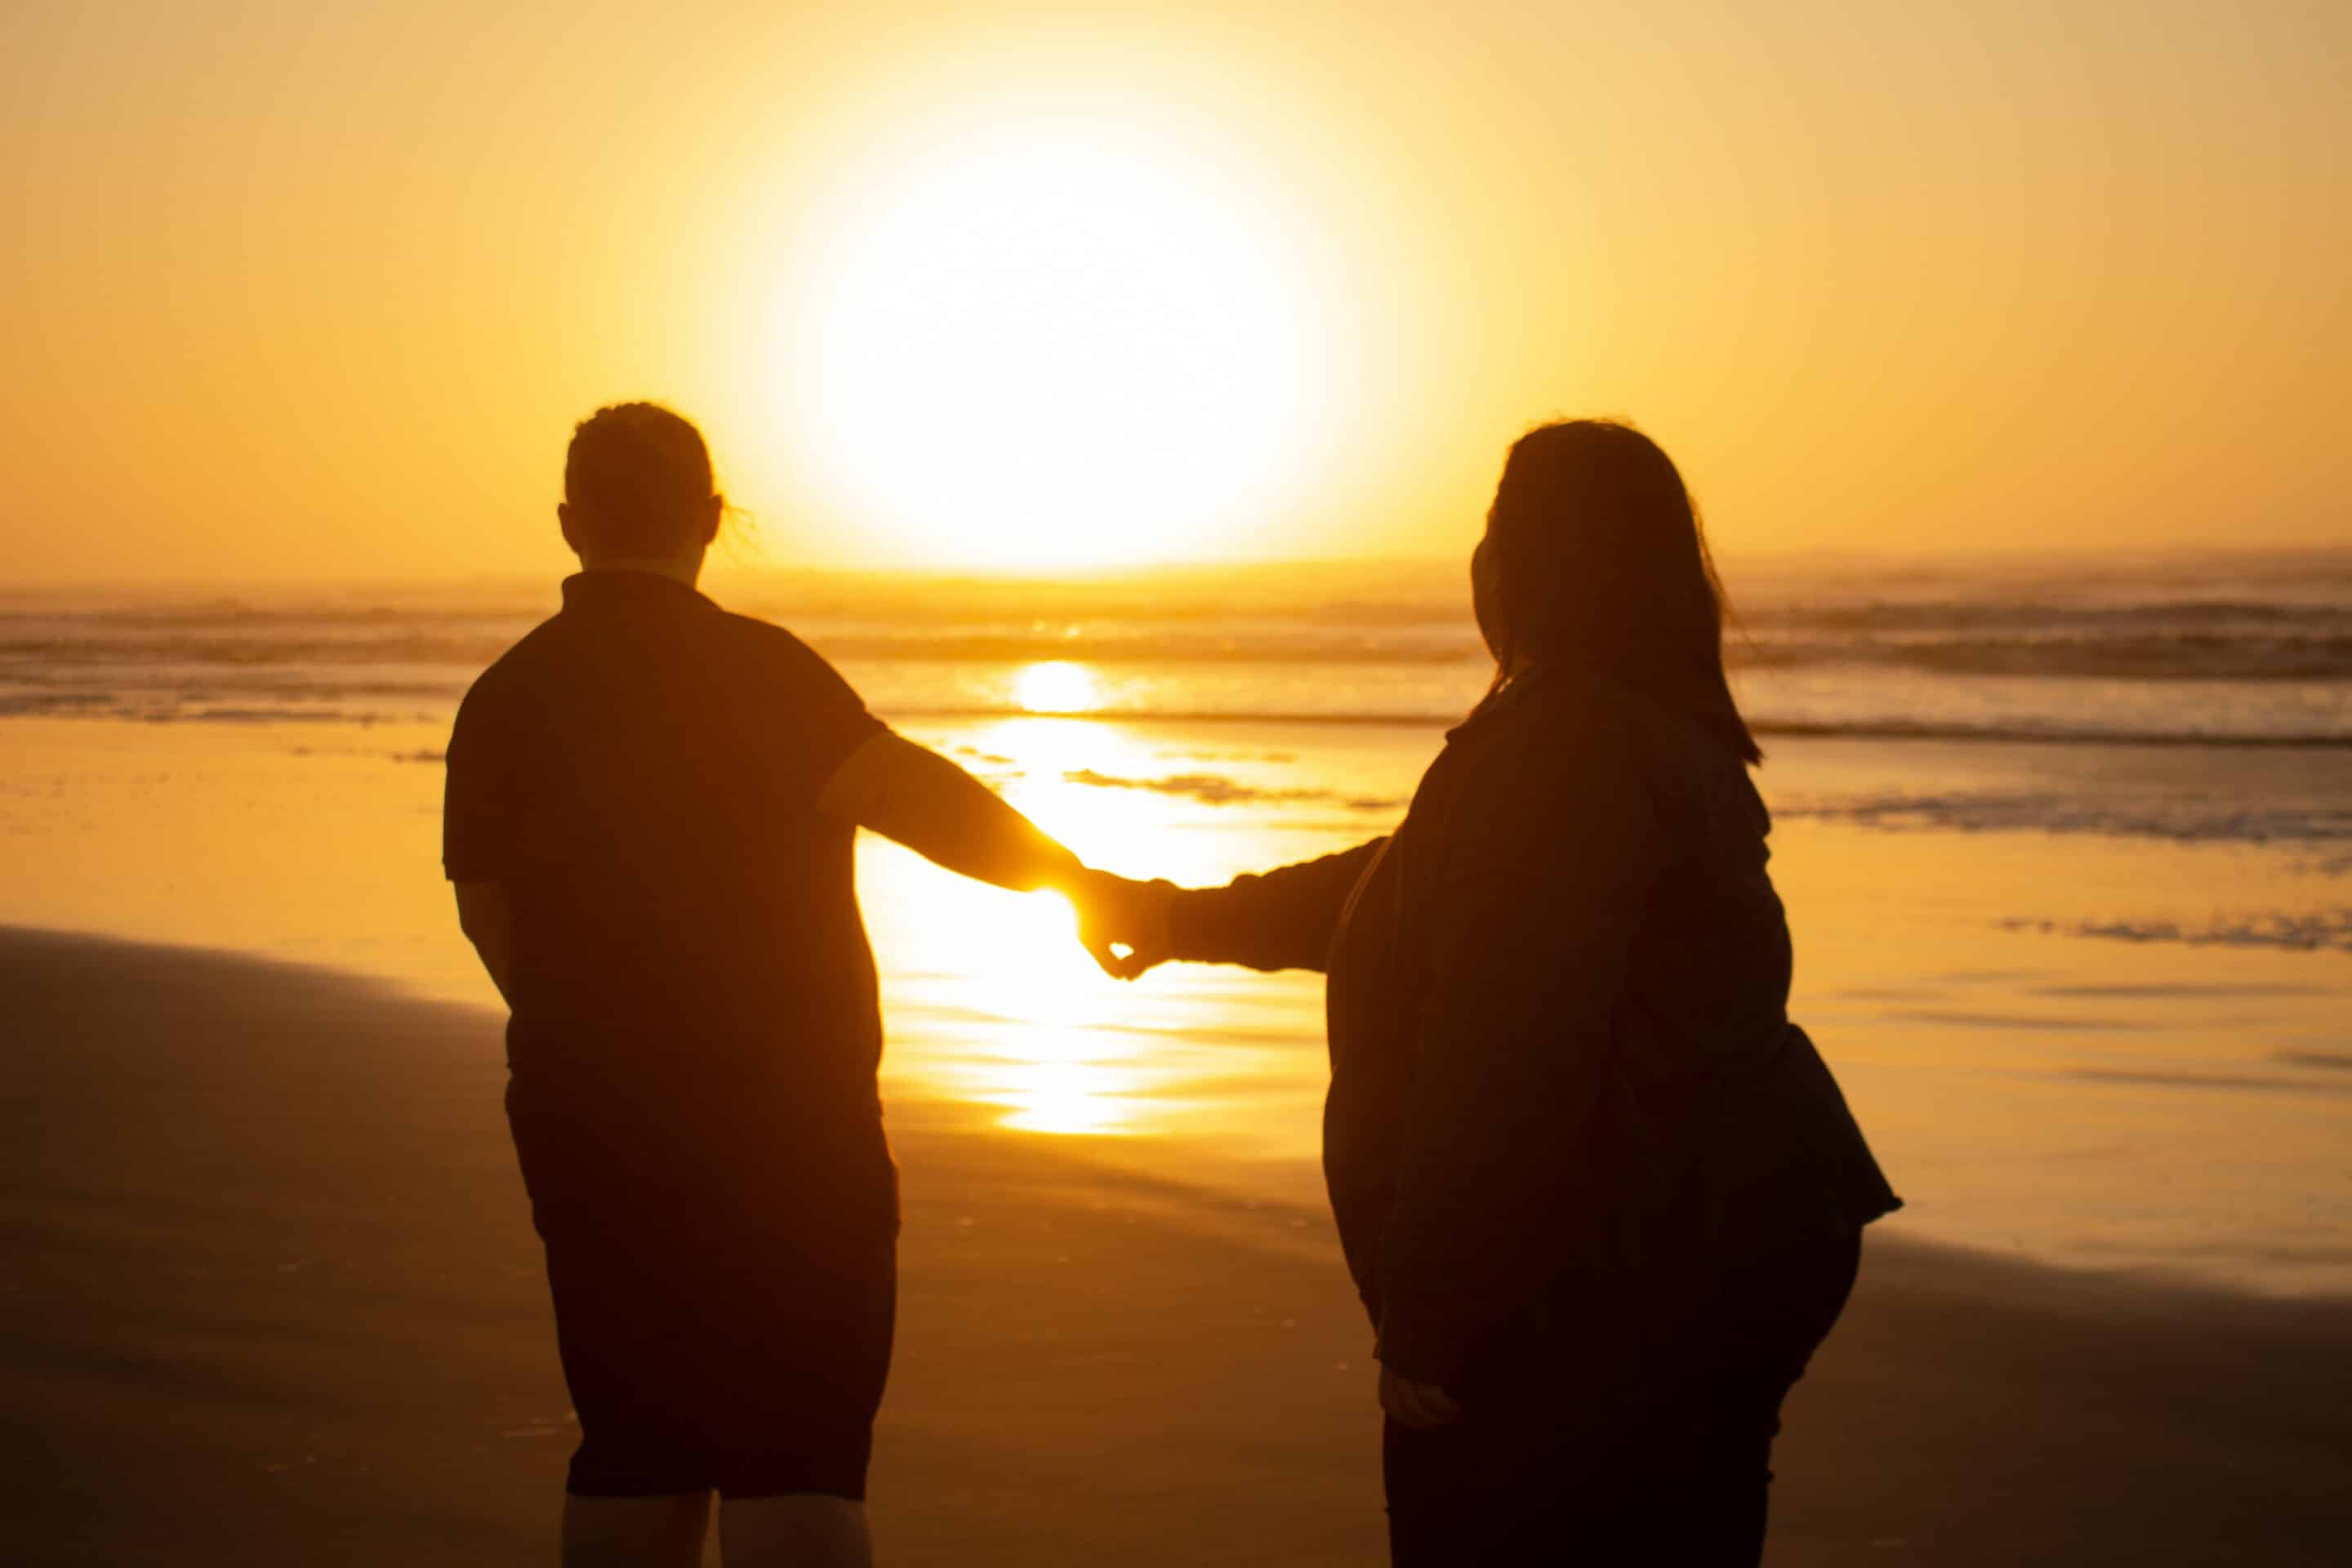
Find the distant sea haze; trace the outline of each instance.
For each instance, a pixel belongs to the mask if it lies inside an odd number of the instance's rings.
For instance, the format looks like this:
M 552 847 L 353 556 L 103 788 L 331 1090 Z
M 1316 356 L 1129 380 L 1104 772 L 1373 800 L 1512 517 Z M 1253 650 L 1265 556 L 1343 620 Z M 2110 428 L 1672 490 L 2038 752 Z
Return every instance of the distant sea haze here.
M 2025 576 L 2016 570 L 1780 569 L 1733 575 L 1738 616 L 1726 642 L 1751 721 L 1766 735 L 2291 746 L 2352 746 L 2352 555 Z M 1235 574 L 1228 592 L 1181 578 L 1172 584 L 926 584 L 811 579 L 717 590 L 729 605 L 783 622 L 836 661 L 886 714 L 967 716 L 1036 711 L 1020 671 L 1048 660 L 1085 666 L 1084 710 L 1109 716 L 1329 723 L 1452 722 L 1475 700 L 1491 671 L 1455 577 L 1365 568 L 1334 584 L 1311 572 Z M 0 712 L 176 721 L 406 721 L 444 716 L 477 672 L 549 610 L 545 595 L 453 589 L 375 595 L 15 595 L 0 601 Z

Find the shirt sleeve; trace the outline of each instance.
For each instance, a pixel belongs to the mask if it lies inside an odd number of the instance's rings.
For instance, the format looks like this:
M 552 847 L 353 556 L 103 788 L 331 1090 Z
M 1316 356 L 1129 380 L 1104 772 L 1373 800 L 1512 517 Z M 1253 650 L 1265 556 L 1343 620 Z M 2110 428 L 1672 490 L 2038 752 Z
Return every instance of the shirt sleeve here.
M 823 658 L 790 634 L 780 634 L 773 672 L 777 717 L 788 727 L 793 742 L 800 803 L 812 805 L 839 767 L 866 742 L 888 728 L 868 710 L 852 686 Z
M 460 705 L 446 753 L 444 829 L 444 872 L 450 881 L 497 880 L 508 874 L 512 865 L 512 835 L 515 815 L 511 802 L 513 770 L 496 715 L 498 704 L 478 681 Z
M 1234 963 L 1268 972 L 1289 968 L 1323 971 L 1342 913 L 1353 891 L 1387 841 L 1384 837 L 1334 855 L 1263 873 L 1239 877 L 1223 888 L 1181 890 L 1171 901 L 1169 913 L 1174 956 L 1183 961 Z

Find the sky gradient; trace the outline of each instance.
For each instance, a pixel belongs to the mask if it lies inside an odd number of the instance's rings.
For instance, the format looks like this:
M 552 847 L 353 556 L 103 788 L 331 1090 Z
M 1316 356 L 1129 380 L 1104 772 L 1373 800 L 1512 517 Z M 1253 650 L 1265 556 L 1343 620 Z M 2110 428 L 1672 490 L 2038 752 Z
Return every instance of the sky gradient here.
M 1679 458 L 1726 552 L 2307 545 L 2352 541 L 2352 445 L 2340 429 L 2352 363 L 2351 7 L 2313 5 L 1781 6 L 900 6 L 129 5 L 38 1 L 14 11 L 0 71 L 0 161 L 17 240 L 0 252 L 0 470 L 16 581 L 478 576 L 562 567 L 551 514 L 569 426 L 601 402 L 653 395 L 697 417 L 775 564 L 1046 569 L 1187 560 L 1458 554 L 1473 538 L 1505 444 L 1530 422 L 1566 412 L 1630 416 Z

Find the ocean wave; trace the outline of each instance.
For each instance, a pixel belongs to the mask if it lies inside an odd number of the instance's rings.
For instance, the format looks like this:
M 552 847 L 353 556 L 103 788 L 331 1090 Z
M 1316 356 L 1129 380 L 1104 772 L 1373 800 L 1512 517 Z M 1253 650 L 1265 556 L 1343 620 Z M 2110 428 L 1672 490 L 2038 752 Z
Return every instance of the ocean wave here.
M 1743 598 L 1726 656 L 1742 668 L 1791 670 L 1862 667 L 1959 677 L 2232 682 L 2352 681 L 2352 570 L 2327 569 L 2199 595 L 2159 575 L 2121 599 L 2117 584 L 1921 586 L 1895 573 L 1873 586 L 1778 583 Z M 793 628 L 830 658 L 847 661 L 965 665 L 1073 658 L 1110 665 L 1481 666 L 1486 656 L 1453 576 L 1395 593 L 1298 584 L 1300 578 L 1260 572 L 1222 596 L 1192 586 L 877 583 L 814 580 L 792 595 L 751 595 L 747 606 Z M 453 592 L 407 602 L 248 604 L 236 599 L 131 605 L 0 600 L 0 670 L 297 667 L 404 665 L 478 671 L 537 622 L 548 606 L 514 595 L 473 599 Z
M 2057 745 L 2312 749 L 2352 749 L 2352 733 L 2338 730 L 2269 731 L 2079 726 L 2058 721 L 2027 721 L 2006 724 L 1938 723 L 1901 721 L 1811 721 L 1765 719 L 1751 723 L 1754 732 L 1767 738 L 1803 738 Z
M 1740 595 L 1741 618 L 1726 641 L 1750 724 L 1767 738 L 2095 745 L 2352 747 L 2352 553 L 2301 558 L 1960 573 L 1926 568 L 1760 573 Z M 1140 722 L 1446 726 L 1475 702 L 1491 671 L 1459 574 L 1363 563 L 1349 567 L 1153 574 L 1105 584 L 803 576 L 767 578 L 726 600 L 785 624 L 837 663 L 877 710 L 897 716 L 983 718 L 1020 715 L 1019 670 L 1042 661 L 1084 663 L 1096 676 L 1095 713 Z M 0 713 L 200 720 L 268 710 L 404 720 L 446 711 L 480 670 L 548 612 L 551 593 L 490 586 L 428 591 L 138 601 L 0 595 Z
M 2304 637 L 2174 633 L 2092 638 L 2036 634 L 1994 638 L 1974 637 L 1935 639 L 1818 641 L 1789 638 L 1726 650 L 1735 667 L 1803 668 L 1855 664 L 1950 675 L 2187 681 L 2336 680 L 2352 677 L 2352 635 L 2334 633 Z
M 2063 1076 L 2080 1080 L 2196 1089 L 2253 1090 L 2268 1092 L 2338 1094 L 2352 1092 L 2345 1086 L 2281 1074 L 2263 1075 L 2171 1072 L 2095 1067 L 2083 1067 L 2067 1070 Z
M 1399 809 L 1408 803 L 1402 797 L 1343 796 L 1337 791 L 1318 787 L 1268 788 L 1248 784 L 1221 773 L 1189 773 L 1145 779 L 1108 775 L 1088 768 L 1063 773 L 1065 782 L 1094 787 L 1142 791 L 1190 798 L 1213 805 L 1266 803 L 1335 802 L 1351 811 L 1374 812 Z
M 1896 635 L 1995 629 L 2091 633 L 2153 628 L 2228 630 L 2249 626 L 2324 632 L 2343 630 L 2348 612 L 2338 605 L 2224 598 L 2160 597 L 2117 604 L 2070 604 L 2050 600 L 1927 599 L 1797 599 L 1767 604 L 1742 614 L 1741 621 L 1755 628 L 1789 627 L 1876 632 Z
M 1750 718 L 1750 731 L 1763 739 L 1809 739 L 2071 746 L 2352 751 L 2352 729 L 2275 731 L 2092 727 L 2031 719 L 2012 724 L 1864 720 L 1847 721 L 1774 719 Z M 1156 724 L 1211 725 L 1246 724 L 1313 727 L 1449 727 L 1462 722 L 1467 708 L 1375 710 L 1104 708 L 1081 711 L 1041 714 L 1033 709 L 997 701 L 894 708 L 889 716 L 901 719 L 1052 718 Z
M 1999 922 L 2001 929 L 2129 942 L 2288 950 L 2303 952 L 2352 952 L 2352 908 L 2307 912 L 2267 912 L 2198 923 L 2162 920 L 2057 922 L 2049 921 L 2009 920 Z
M 0 677 L 0 717 L 74 717 L 187 721 L 338 718 L 355 722 L 446 721 L 467 682 L 465 677 L 357 680 L 239 679 L 215 674 L 183 686 L 44 687 Z M 2087 725 L 2053 714 L 1947 721 L 1872 718 L 1843 720 L 1780 717 L 1751 702 L 1748 726 L 1763 740 L 1814 740 L 2013 745 L 2352 751 L 2352 705 L 2332 728 L 2264 728 L 2223 712 L 2200 729 L 2161 723 Z M 1158 725 L 1441 729 L 1461 722 L 1475 692 L 1466 691 L 1444 705 L 1307 708 L 1238 700 L 1231 706 L 1211 708 L 1115 700 L 1086 710 L 1048 712 L 997 696 L 876 701 L 876 710 L 895 721 L 1052 718 Z
M 2300 844 L 2352 841 L 2352 802 L 2219 800 L 2204 795 L 2183 793 L 2128 800 L 2055 790 L 1868 795 L 1817 800 L 1775 800 L 1773 811 L 1777 819 L 1821 821 L 1874 828 L 1980 832 L 2029 831 L 2201 843 Z
M 1772 670 L 1864 667 L 1954 676 L 2187 681 L 2330 681 L 2352 679 L 2352 632 L 2306 636 L 2175 634 L 2091 638 L 2035 635 L 1897 639 L 1797 637 L 1735 638 L 1726 645 L 1727 661 L 1736 668 Z M 803 626 L 811 645 L 834 661 L 974 665 L 1071 659 L 1112 666 L 1486 666 L 1488 657 L 1475 633 L 1455 626 L 1335 637 L 1315 629 L 1150 628 L 841 631 Z M 0 636 L 0 669 L 306 668 L 403 665 L 477 671 L 491 662 L 521 634 L 520 629 L 450 634 L 408 628 L 373 635 L 338 631 L 299 636 Z
M 502 630 L 452 636 L 405 627 L 385 634 L 332 628 L 296 636 L 192 635 L 182 633 L 129 637 L 81 635 L 0 636 L 0 668 L 163 668 L 201 667 L 300 669 L 325 667 L 402 665 L 480 669 L 494 660 L 517 639 Z

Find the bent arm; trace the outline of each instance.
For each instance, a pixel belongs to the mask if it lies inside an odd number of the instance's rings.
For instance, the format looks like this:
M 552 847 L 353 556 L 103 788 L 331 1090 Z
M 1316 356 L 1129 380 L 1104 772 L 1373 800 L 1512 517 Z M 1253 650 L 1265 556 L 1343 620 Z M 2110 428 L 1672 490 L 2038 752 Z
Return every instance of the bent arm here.
M 1067 889 L 1084 869 L 1078 858 L 957 764 L 921 746 L 887 731 L 870 737 L 843 762 L 820 791 L 816 804 L 820 812 L 879 833 L 951 871 L 1013 890 Z
M 455 885 L 460 929 L 473 944 L 486 970 L 501 994 L 511 1006 L 512 912 L 504 886 L 496 880 L 458 880 Z
M 1290 968 L 1322 971 L 1349 897 L 1389 841 L 1384 837 L 1342 852 L 1260 874 L 1240 876 L 1223 888 L 1191 889 L 1174 894 L 1168 910 L 1171 957 L 1194 962 L 1234 963 L 1265 971 Z

